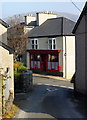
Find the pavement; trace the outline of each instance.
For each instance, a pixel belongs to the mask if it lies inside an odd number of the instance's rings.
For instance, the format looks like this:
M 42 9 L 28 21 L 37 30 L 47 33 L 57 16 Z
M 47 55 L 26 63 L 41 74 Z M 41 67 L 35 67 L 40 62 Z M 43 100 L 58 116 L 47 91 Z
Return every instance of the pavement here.
M 87 118 L 87 104 L 85 104 L 85 103 L 87 99 L 84 99 L 84 97 L 77 95 L 74 94 L 73 86 L 70 82 L 70 81 L 65 80 L 62 78 L 55 76 L 47 76 L 35 74 L 33 74 L 33 84 L 34 82 L 33 90 L 28 93 L 16 93 L 15 96 L 15 102 L 14 100 L 15 105 L 19 105 L 20 107 L 20 108 L 17 113 L 14 117 L 15 118 L 35 118 L 35 120 L 39 118 L 46 118 L 44 119 L 52 118 L 60 120 L 58 119 L 62 118 L 60 119 L 67 118 L 83 118 Z
M 49 78 L 59 80 L 70 81 L 70 79 L 66 79 L 62 77 L 50 75 L 38 74 L 33 73 L 33 76 L 37 77 L 35 76 L 40 77 L 47 78 L 51 79 Z

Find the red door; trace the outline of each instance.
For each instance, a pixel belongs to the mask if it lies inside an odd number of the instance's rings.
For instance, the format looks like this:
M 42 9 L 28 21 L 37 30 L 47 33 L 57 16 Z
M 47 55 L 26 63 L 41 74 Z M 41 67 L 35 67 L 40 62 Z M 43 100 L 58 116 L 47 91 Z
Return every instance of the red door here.
M 41 66 L 44 71 L 46 71 L 46 55 L 42 54 L 44 55 L 41 55 Z

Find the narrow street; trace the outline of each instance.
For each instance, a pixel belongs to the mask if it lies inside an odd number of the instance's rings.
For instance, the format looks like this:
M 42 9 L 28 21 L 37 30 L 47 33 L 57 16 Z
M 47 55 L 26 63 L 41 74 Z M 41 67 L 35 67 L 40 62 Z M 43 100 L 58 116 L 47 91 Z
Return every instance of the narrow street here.
M 20 106 L 20 108 L 14 118 L 56 118 L 54 119 L 59 118 L 86 118 L 87 112 L 85 107 L 84 99 L 80 97 L 79 98 L 74 96 L 73 90 L 73 86 L 72 85 L 69 81 L 52 79 L 50 78 L 34 76 L 33 78 L 34 86 L 32 91 L 28 93 L 16 93 L 15 98 L 15 104 Z

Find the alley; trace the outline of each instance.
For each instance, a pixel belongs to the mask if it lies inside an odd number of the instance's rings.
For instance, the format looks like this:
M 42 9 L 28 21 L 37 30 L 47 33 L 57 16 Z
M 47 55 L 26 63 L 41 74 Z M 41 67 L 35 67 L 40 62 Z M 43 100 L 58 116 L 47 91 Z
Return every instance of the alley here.
M 83 104 L 82 103 L 83 99 L 81 98 L 75 98 L 73 91 L 73 87 L 71 83 L 68 81 L 63 80 L 59 80 L 43 77 L 34 76 L 33 78 L 34 86 L 32 91 L 28 93 L 16 93 L 15 98 L 15 104 L 20 106 L 20 108 L 14 118 L 56 118 L 54 119 L 59 118 L 83 118 L 87 117 L 87 115 L 86 117 L 87 111 L 85 109 L 86 106 Z M 80 99 L 82 100 L 79 100 Z

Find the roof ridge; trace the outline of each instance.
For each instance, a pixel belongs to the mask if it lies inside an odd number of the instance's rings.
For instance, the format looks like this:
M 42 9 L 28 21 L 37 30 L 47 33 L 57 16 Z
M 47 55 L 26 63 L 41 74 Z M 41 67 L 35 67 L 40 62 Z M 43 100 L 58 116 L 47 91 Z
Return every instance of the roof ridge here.
M 63 17 L 52 18 L 46 19 L 49 20 L 59 19 L 63 19 L 61 18 L 66 19 L 70 21 L 74 22 L 76 22 L 72 20 L 69 18 L 65 17 L 61 16 Z

